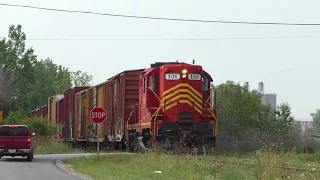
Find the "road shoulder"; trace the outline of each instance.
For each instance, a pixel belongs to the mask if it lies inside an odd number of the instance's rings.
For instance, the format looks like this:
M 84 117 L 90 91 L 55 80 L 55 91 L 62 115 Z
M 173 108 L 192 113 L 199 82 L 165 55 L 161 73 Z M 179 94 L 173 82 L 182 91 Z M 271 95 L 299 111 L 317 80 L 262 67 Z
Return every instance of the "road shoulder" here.
M 72 166 L 73 165 L 64 164 L 61 160 L 57 160 L 56 162 L 55 160 L 55 163 L 58 168 L 66 173 L 76 177 L 83 180 L 94 180 L 90 177 L 89 177 L 86 175 L 78 173 L 76 173 Z

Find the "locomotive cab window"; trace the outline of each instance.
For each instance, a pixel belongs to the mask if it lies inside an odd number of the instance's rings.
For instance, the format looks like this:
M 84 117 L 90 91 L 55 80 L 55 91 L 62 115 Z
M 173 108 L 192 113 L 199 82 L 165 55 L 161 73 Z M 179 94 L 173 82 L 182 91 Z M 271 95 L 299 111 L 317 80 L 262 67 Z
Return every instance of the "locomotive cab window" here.
M 146 86 L 147 88 L 146 82 L 147 84 L 146 80 L 146 76 L 144 76 L 143 79 L 143 93 L 147 92 L 146 91 Z
M 158 90 L 158 77 L 155 75 L 151 75 L 149 79 L 149 86 L 151 90 L 156 91 Z
M 203 92 L 208 91 L 209 87 L 209 82 L 207 77 L 205 76 L 203 76 L 202 79 L 202 91 L 205 91 Z

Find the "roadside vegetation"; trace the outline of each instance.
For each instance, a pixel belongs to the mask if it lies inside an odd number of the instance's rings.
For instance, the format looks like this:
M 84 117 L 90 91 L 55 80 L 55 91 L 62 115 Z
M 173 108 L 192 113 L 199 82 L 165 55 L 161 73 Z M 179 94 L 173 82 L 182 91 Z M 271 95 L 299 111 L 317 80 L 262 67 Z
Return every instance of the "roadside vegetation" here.
M 286 153 L 277 153 L 266 149 L 253 153 L 242 154 L 236 153 L 232 156 L 218 153 L 210 156 L 197 155 L 172 155 L 154 152 L 142 154 L 131 154 L 103 155 L 98 162 L 96 156 L 68 159 L 64 160 L 64 163 L 72 165 L 76 171 L 88 175 L 94 179 L 98 180 L 147 179 L 207 179 L 230 180 L 258 180 L 290 179 L 299 180 L 320 179 L 320 154 L 298 154 L 290 152 Z M 300 168 L 305 169 L 305 171 L 290 169 L 285 168 Z
M 44 119 L 32 117 L 28 117 L 23 111 L 14 111 L 9 113 L 10 114 L 6 117 L 4 125 L 5 124 L 26 125 L 30 128 L 31 133 L 35 133 L 35 137 L 32 138 L 35 150 L 34 151 L 35 154 L 49 154 L 66 153 L 70 153 L 83 152 L 83 150 L 74 148 L 73 149 L 70 145 L 63 142 L 59 142 L 54 139 L 54 137 L 56 130 L 58 126 L 53 124 L 49 125 L 47 119 L 44 118 Z
M 27 36 L 23 31 L 21 25 L 11 25 L 8 30 L 8 35 L 0 34 L 0 111 L 3 111 L 4 115 L 4 121 L 0 123 L 1 124 L 25 124 L 29 126 L 32 132 L 36 133 L 36 137 L 33 137 L 33 142 L 35 146 L 35 153 L 58 153 L 78 151 L 80 150 L 74 149 L 62 142 L 57 142 L 53 140 L 57 126 L 55 125 L 48 126 L 46 119 L 35 118 L 31 118 L 27 116 L 30 111 L 44 105 L 48 102 L 48 97 L 61 93 L 73 86 L 86 86 L 92 84 L 92 76 L 79 70 L 77 71 L 71 71 L 67 68 L 54 63 L 51 58 L 41 59 L 37 58 L 36 51 L 31 47 L 26 47 L 26 40 Z
M 63 142 L 58 142 L 49 137 L 45 138 L 36 138 L 38 137 L 34 138 L 33 143 L 35 147 L 35 154 L 52 154 L 71 153 L 83 153 L 84 151 L 80 149 L 75 149 L 73 148 L 69 145 Z

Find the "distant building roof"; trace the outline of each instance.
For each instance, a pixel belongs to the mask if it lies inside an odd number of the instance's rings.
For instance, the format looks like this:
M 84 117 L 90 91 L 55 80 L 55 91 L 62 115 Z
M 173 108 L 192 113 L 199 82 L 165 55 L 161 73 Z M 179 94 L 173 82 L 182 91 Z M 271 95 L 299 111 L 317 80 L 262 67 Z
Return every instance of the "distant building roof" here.
M 313 119 L 311 118 L 295 118 L 295 121 L 313 121 Z

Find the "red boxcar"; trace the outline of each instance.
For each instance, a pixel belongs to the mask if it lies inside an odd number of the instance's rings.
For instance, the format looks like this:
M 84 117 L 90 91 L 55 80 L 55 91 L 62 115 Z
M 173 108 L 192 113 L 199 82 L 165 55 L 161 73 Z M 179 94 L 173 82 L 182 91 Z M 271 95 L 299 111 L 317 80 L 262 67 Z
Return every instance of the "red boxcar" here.
M 57 133 L 58 137 L 57 137 L 59 140 L 62 134 L 62 129 L 61 125 L 63 124 L 64 112 L 64 98 L 61 99 L 56 102 L 56 119 L 57 129 Z
M 43 106 L 42 109 L 41 116 L 45 118 L 49 117 L 48 116 L 48 108 L 47 104 Z
M 36 112 L 37 117 L 42 118 L 46 118 L 48 113 L 48 110 L 47 105 L 48 104 L 44 105 L 37 110 L 37 114 Z
M 120 142 L 124 136 L 125 128 L 125 123 L 129 118 L 132 107 L 137 106 L 139 102 L 139 76 L 145 69 L 137 69 L 135 70 L 131 70 L 125 71 L 116 75 L 109 79 L 105 84 L 104 108 L 107 112 L 107 119 L 104 123 L 104 134 L 107 135 L 109 141 Z
M 39 108 L 38 108 L 34 110 L 32 110 L 29 114 L 29 118 L 30 116 L 33 117 L 37 117 L 38 115 Z
M 63 127 L 62 130 L 62 137 L 67 141 L 72 141 L 74 137 L 73 130 L 74 132 L 75 116 L 75 94 L 81 91 L 89 88 L 89 86 L 81 86 L 77 87 L 74 87 L 65 91 L 64 96 L 64 109 L 61 111 L 63 112 L 62 123 L 61 123 Z
M 112 112 L 112 108 L 113 110 L 112 104 L 108 105 L 110 104 L 108 103 L 112 103 L 113 96 L 112 95 L 112 81 L 106 81 L 104 87 L 104 109 L 106 110 L 107 114 L 107 118 L 105 122 L 103 124 L 103 134 L 109 138 L 109 137 L 111 133 L 111 126 Z
M 34 117 L 43 118 L 43 117 L 46 118 L 47 116 L 47 104 L 44 105 L 34 110 L 29 114 Z

